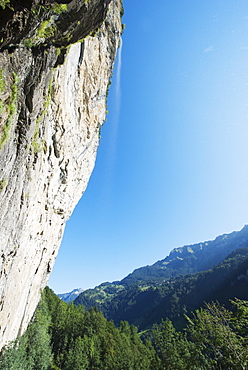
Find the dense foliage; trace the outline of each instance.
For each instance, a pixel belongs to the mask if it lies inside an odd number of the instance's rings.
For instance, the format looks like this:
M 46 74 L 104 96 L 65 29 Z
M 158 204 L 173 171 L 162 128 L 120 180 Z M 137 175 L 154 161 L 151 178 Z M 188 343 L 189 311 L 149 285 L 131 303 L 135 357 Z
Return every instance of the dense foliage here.
M 248 351 L 248 302 L 236 299 L 232 302 L 235 308 L 233 313 L 217 303 L 208 303 L 206 307 L 195 311 L 190 317 L 186 317 L 188 323 L 184 331 L 177 331 L 169 319 L 165 319 L 158 325 L 154 325 L 151 331 L 142 335 L 147 338 L 145 343 L 142 342 L 135 327 L 129 325 L 125 320 L 117 329 L 112 322 L 108 322 L 98 310 L 92 308 L 87 313 L 82 306 L 69 305 L 58 298 L 51 290 L 47 288 L 37 309 L 34 318 L 25 335 L 20 338 L 2 351 L 0 358 L 0 370 L 88 370 L 92 369 L 117 370 L 156 370 L 171 369 L 175 370 L 194 369 L 202 370 L 209 369 L 227 369 L 232 370 L 247 369 Z
M 152 334 L 154 348 L 161 361 L 158 369 L 189 369 L 205 370 L 208 369 L 223 369 L 236 370 L 247 369 L 248 351 L 247 341 L 248 337 L 247 327 L 248 321 L 248 301 L 235 300 L 233 303 L 236 308 L 235 314 L 216 303 L 207 304 L 205 309 L 196 310 L 192 318 L 188 318 L 188 324 L 184 332 L 180 332 L 176 331 L 172 323 L 167 319 L 160 324 L 154 327 Z
M 68 304 L 62 301 L 48 288 L 43 291 L 43 296 L 36 311 L 33 321 L 24 335 L 15 342 L 10 344 L 2 353 L 0 360 L 0 370 L 49 370 L 53 369 L 57 370 L 102 369 L 142 369 L 146 370 L 156 367 L 157 358 L 154 350 L 151 346 L 143 344 L 137 333 L 137 329 L 126 322 L 122 322 L 119 328 L 116 328 L 113 322 L 108 322 L 104 317 L 102 313 L 93 308 L 86 312 L 82 306 L 77 307 L 72 304 Z

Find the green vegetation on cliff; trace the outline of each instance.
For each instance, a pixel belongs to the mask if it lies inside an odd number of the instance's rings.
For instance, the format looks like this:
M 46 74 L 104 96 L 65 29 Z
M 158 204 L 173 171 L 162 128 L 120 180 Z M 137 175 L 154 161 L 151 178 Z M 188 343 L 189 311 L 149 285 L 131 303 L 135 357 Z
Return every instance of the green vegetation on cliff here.
M 18 91 L 18 78 L 17 74 L 13 72 L 12 75 L 12 79 L 13 81 L 11 86 L 11 90 L 7 106 L 6 107 L 8 117 L 5 125 L 3 131 L 2 135 L 0 139 L 0 149 L 2 148 L 9 136 L 12 122 L 14 116 L 16 112 L 16 108 Z M 1 73 L 0 79 L 0 93 L 1 93 L 4 87 L 4 83 L 2 75 L 2 71 Z M 0 101 L 0 115 L 3 108 L 3 104 L 1 100 Z M 2 79 L 3 82 L 1 82 Z

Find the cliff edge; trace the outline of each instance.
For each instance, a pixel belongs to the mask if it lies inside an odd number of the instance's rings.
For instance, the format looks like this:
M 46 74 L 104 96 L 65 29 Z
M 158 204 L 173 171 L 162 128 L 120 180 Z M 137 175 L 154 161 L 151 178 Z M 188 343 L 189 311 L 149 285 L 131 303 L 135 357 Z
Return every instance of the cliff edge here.
M 121 0 L 78 0 L 53 2 L 44 0 L 0 0 L 0 210 L 0 348 L 24 332 L 31 318 L 39 300 L 40 292 L 46 285 L 56 257 L 66 222 L 85 189 L 94 166 L 99 139 L 99 131 L 105 119 L 107 92 L 122 29 L 121 17 L 123 12 Z

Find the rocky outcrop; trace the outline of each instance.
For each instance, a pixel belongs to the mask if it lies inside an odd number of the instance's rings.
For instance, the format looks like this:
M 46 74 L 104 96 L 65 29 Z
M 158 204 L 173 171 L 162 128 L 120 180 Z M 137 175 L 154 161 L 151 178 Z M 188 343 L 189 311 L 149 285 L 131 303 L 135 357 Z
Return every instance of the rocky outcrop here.
M 0 347 L 24 332 L 33 314 L 40 296 L 40 292 L 47 282 L 56 257 L 63 233 L 65 224 L 85 189 L 94 166 L 101 126 L 105 120 L 106 96 L 122 29 L 121 18 L 122 9 L 121 0 L 75 0 L 65 3 L 40 2 L 28 0 L 18 4 L 1 0 L 0 5 L 6 9 L 1 10 L 0 53 L 0 208 Z

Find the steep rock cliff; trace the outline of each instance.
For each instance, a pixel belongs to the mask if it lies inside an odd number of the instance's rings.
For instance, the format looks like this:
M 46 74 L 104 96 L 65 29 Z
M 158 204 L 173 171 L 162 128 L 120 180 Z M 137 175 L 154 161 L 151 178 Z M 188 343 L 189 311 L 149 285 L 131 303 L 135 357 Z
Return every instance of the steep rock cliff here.
M 41 290 L 46 284 L 54 263 L 62 237 L 65 224 L 85 189 L 94 166 L 99 139 L 100 128 L 105 119 L 106 103 L 106 96 L 122 29 L 121 19 L 122 11 L 121 0 L 75 0 L 65 3 L 56 3 L 34 0 L 25 0 L 19 3 L 0 0 L 0 6 L 6 9 L 0 10 L 0 171 L 0 313 L 0 347 L 24 332 L 32 316 L 38 302 Z

